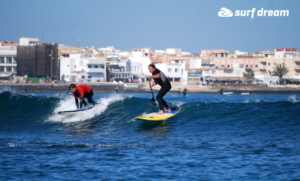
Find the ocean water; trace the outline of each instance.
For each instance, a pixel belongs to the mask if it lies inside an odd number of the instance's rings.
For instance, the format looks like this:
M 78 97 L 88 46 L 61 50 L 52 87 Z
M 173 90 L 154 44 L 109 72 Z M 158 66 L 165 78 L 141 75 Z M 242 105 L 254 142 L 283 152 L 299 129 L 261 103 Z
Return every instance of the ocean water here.
M 56 112 L 75 108 L 75 102 L 72 97 L 62 94 L 43 93 L 27 94 L 20 94 L 9 91 L 1 91 L 0 96 L 0 180 L 170 180 L 300 180 L 300 102 L 295 101 L 300 95 L 238 95 L 190 94 L 185 98 L 176 94 L 169 94 L 164 97 L 171 106 L 180 106 L 181 110 L 179 114 L 163 122 L 154 122 L 132 119 L 142 114 L 157 111 L 158 108 L 151 103 L 152 94 L 95 94 L 94 98 L 99 102 L 93 109 L 74 116 L 60 116 Z

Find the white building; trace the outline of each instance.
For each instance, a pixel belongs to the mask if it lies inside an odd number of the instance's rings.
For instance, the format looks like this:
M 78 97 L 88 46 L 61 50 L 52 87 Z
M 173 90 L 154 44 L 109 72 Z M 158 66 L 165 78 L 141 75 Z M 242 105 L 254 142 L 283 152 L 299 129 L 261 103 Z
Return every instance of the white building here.
M 229 67 L 220 67 L 217 63 L 204 59 L 191 59 L 187 61 L 187 65 L 186 68 L 188 72 L 188 84 L 201 84 L 205 85 L 208 81 L 213 81 L 217 80 L 220 81 L 227 80 L 225 81 L 243 79 L 243 73 L 245 72 L 245 68 L 241 68 L 239 63 L 234 63 Z
M 293 58 L 293 56 L 297 56 L 298 54 L 298 50 L 294 48 L 287 48 L 289 49 L 283 48 L 284 49 L 280 48 L 282 49 L 275 49 L 274 52 L 275 56 L 271 58 Z
M 255 79 L 260 80 L 264 83 L 269 85 L 272 84 L 276 84 L 274 83 L 279 82 L 279 77 L 277 76 L 273 76 L 269 74 L 258 74 L 254 73 L 255 77 Z M 285 75 L 284 78 L 287 78 Z
M 242 52 L 239 50 L 235 50 L 233 55 L 234 57 L 241 56 L 247 56 L 248 54 L 248 52 Z
M 147 52 L 143 50 L 133 50 L 128 58 L 131 62 L 133 66 L 135 66 L 133 70 L 135 74 L 139 75 L 140 79 L 141 78 L 145 77 L 145 75 L 149 74 L 148 66 L 151 62 L 150 57 L 149 57 Z
M 26 46 L 35 45 L 39 44 L 39 39 L 37 38 L 21 37 L 19 41 L 20 41 L 20 46 Z
M 216 67 L 208 68 L 202 68 L 202 72 L 203 80 L 232 80 L 243 79 L 243 73 L 245 72 L 245 68 L 241 68 L 239 64 L 240 63 L 233 63 L 231 68 L 214 68 Z
M 17 64 L 16 60 L 17 54 L 17 46 L 1 46 L 0 44 L 0 74 L 2 74 L 2 77 L 1 75 L 0 79 L 7 77 L 11 75 L 15 75 L 17 70 Z
M 117 58 L 119 57 L 121 52 L 120 50 L 117 50 L 113 47 L 115 46 L 110 46 L 103 48 L 99 48 L 98 50 L 106 55 L 106 58 Z
M 197 58 L 198 59 L 192 59 L 186 60 L 186 67 L 185 67 L 187 71 L 187 84 L 200 84 L 200 81 L 203 80 L 202 71 L 203 70 L 199 70 L 202 68 L 202 65 L 209 65 L 210 60 L 205 60 Z
M 181 49 L 179 48 L 167 48 L 166 50 L 166 54 L 170 56 L 181 56 Z
M 185 69 L 185 61 L 183 60 L 172 60 L 169 64 L 161 63 L 155 64 L 156 68 L 157 68 L 163 72 L 167 77 L 171 83 L 176 84 L 187 85 L 187 72 Z
M 98 82 L 102 82 L 106 81 L 106 58 L 98 58 L 84 57 L 83 58 L 81 54 L 69 54 L 69 57 L 61 57 L 59 58 L 60 64 L 60 74 L 61 80 L 69 81 L 74 82 L 85 81 Z

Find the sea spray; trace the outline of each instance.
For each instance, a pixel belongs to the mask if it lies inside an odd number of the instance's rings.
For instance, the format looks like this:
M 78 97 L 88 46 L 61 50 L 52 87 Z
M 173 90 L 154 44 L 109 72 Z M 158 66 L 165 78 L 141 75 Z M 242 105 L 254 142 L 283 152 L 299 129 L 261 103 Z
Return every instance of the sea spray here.
M 97 103 L 94 107 L 94 108 L 87 111 L 81 112 L 77 114 L 73 115 L 60 115 L 56 114 L 60 111 L 63 111 L 76 109 L 75 101 L 73 97 L 72 96 L 66 97 L 67 98 L 61 100 L 57 107 L 54 110 L 52 114 L 48 119 L 48 121 L 59 122 L 65 123 L 82 121 L 93 118 L 95 116 L 99 115 L 104 112 L 111 103 L 125 99 L 122 95 L 118 94 L 114 94 L 108 97 L 98 99 L 97 101 L 96 99 Z

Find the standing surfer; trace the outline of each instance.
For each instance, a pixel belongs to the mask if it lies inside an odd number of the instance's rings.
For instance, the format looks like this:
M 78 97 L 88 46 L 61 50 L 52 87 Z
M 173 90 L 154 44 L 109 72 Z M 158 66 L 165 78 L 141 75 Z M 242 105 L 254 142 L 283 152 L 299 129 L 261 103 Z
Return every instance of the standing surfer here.
M 75 100 L 77 108 L 80 109 L 82 108 L 82 104 L 84 104 L 85 107 L 87 107 L 87 103 L 85 102 L 84 98 L 87 98 L 88 102 L 94 105 L 96 105 L 95 104 L 92 98 L 93 94 L 92 88 L 88 87 L 89 86 L 81 85 L 77 86 L 74 84 L 70 84 L 69 89 L 70 91 L 74 93 Z M 78 97 L 80 101 L 78 105 Z
M 186 97 L 187 92 L 190 92 L 185 88 L 183 91 L 183 98 L 187 98 Z
M 151 88 L 156 85 L 158 84 L 162 87 L 161 88 L 156 97 L 157 101 L 158 99 L 159 107 L 160 111 L 156 114 L 160 115 L 164 114 L 164 112 L 163 105 L 166 109 L 165 112 L 166 111 L 170 112 L 171 110 L 165 101 L 165 100 L 162 99 L 165 94 L 171 89 L 171 85 L 169 81 L 163 72 L 156 68 L 154 64 L 150 64 L 148 67 L 150 73 L 152 73 L 152 75 L 148 75 L 145 77 L 149 78 L 153 78 L 154 80 L 154 81 L 150 87 Z
M 118 85 L 115 89 L 115 93 L 118 94 Z
M 219 92 L 220 92 L 220 95 L 223 95 L 223 88 L 221 88 Z

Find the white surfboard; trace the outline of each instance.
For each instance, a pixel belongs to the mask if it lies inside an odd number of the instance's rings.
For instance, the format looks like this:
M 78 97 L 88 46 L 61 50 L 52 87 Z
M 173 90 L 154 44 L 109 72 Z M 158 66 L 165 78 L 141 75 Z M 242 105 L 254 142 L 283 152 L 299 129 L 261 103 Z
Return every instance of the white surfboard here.
M 89 108 L 74 109 L 76 110 L 62 111 L 58 112 L 59 115 L 63 115 L 74 114 L 79 113 L 83 111 L 86 111 L 93 108 L 94 107 L 88 107 Z

